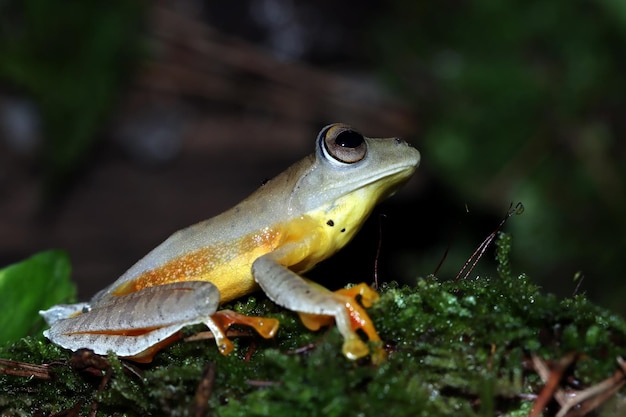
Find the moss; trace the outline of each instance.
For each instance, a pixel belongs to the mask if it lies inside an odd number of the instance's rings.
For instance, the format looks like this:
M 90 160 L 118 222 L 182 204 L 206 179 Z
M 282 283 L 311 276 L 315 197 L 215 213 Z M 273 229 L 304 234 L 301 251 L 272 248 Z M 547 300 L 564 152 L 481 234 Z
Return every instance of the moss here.
M 585 385 L 594 384 L 611 375 L 616 359 L 626 344 L 626 323 L 621 318 L 591 303 L 582 294 L 561 301 L 544 293 L 525 275 L 514 276 L 507 265 L 499 278 L 478 277 L 457 282 L 440 282 L 434 277 L 419 278 L 412 287 L 390 283 L 381 288 L 381 300 L 369 310 L 389 353 L 388 360 L 378 367 L 365 360 L 350 362 L 341 355 L 341 338 L 336 329 L 310 332 L 300 324 L 295 314 L 281 310 L 265 299 L 249 298 L 230 307 L 240 312 L 272 316 L 282 321 L 277 338 L 265 341 L 255 336 L 236 338 L 236 352 L 226 357 L 220 356 L 210 340 L 175 344 L 157 355 L 153 363 L 133 366 L 133 373 L 113 355 L 109 355 L 112 377 L 104 389 L 98 393 L 101 378 L 66 366 L 71 354 L 38 338 L 26 338 L 0 349 L 0 357 L 32 363 L 53 363 L 54 380 L 48 381 L 12 376 L 1 376 L 0 410 L 4 415 L 19 414 L 17 410 L 45 413 L 61 411 L 81 402 L 81 412 L 87 414 L 93 400 L 97 400 L 99 415 L 188 415 L 194 413 L 196 389 L 207 366 L 214 363 L 215 374 L 205 414 L 219 416 L 341 416 L 348 415 L 431 416 L 454 415 L 460 416 L 527 415 L 532 405 L 523 395 L 539 392 L 542 384 L 535 372 L 523 366 L 532 353 L 546 359 L 558 359 L 573 351 L 583 355 L 576 365 L 574 376 Z M 508 262 L 505 252 L 500 263 Z

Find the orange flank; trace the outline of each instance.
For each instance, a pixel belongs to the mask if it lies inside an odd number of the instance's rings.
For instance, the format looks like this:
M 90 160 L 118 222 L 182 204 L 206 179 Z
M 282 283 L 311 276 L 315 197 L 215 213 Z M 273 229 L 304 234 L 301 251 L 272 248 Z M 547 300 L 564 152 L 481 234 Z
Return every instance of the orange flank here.
M 152 327 L 143 327 L 123 329 L 109 330 L 92 330 L 73 331 L 66 333 L 74 335 L 78 334 L 87 334 L 94 335 L 92 334 L 106 335 L 123 336 L 136 337 L 141 336 L 162 328 L 162 326 L 154 326 Z
M 147 288 L 176 282 L 193 281 L 207 281 L 216 285 L 220 292 L 220 303 L 227 302 L 252 292 L 257 286 L 251 274 L 251 266 L 255 259 L 273 250 L 279 245 L 281 238 L 280 228 L 265 228 L 260 231 L 229 242 L 224 242 L 211 246 L 195 250 L 171 260 L 163 265 L 143 273 L 116 288 L 112 295 L 123 296 Z

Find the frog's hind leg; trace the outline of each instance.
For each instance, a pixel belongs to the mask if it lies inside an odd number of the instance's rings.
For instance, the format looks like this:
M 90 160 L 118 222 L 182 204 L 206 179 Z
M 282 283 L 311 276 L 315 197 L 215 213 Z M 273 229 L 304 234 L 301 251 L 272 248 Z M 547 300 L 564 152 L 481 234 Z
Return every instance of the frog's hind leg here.
M 206 324 L 214 335 L 220 352 L 226 354 L 233 350 L 233 346 L 224 333 L 231 325 L 236 323 L 248 325 L 254 328 L 264 337 L 270 337 L 275 334 L 278 324 L 277 320 L 243 316 L 230 311 L 216 312 L 219 304 L 220 295 L 216 286 L 209 282 L 199 281 L 185 281 L 150 287 L 122 296 L 111 296 L 99 299 L 91 306 L 86 305 L 71 310 L 68 318 L 56 318 L 44 335 L 57 345 L 73 350 L 88 348 L 100 355 L 112 351 L 120 356 L 139 362 L 150 362 L 155 354 L 164 347 L 181 338 L 181 329 L 186 326 L 202 323 Z
M 188 281 L 146 288 L 123 296 L 112 296 L 100 299 L 92 305 L 88 305 L 66 318 L 54 321 L 49 329 L 43 334 L 57 345 L 73 350 L 88 348 L 99 354 L 105 354 L 109 351 L 138 362 L 149 362 L 157 351 L 180 338 L 179 330 L 186 326 L 203 322 L 205 318 L 214 314 L 219 303 L 219 293 L 213 284 L 200 281 Z

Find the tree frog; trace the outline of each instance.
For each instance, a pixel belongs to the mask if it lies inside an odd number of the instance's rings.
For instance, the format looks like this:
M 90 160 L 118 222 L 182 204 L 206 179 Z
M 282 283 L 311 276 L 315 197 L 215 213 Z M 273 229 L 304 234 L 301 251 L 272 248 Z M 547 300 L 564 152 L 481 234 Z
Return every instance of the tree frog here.
M 40 313 L 51 327 L 43 334 L 54 343 L 72 350 L 88 347 L 100 355 L 112 351 L 120 356 L 139 362 L 149 362 L 160 349 L 180 338 L 182 327 L 203 322 L 214 335 L 219 351 L 224 354 L 231 352 L 234 346 L 225 333 L 232 324 L 249 325 L 265 338 L 273 337 L 279 327 L 276 319 L 244 316 L 229 310 L 218 310 L 219 305 L 260 289 L 275 303 L 299 314 L 306 327 L 315 330 L 334 321 L 344 340 L 342 351 L 348 359 L 357 359 L 371 354 L 374 361 L 379 362 L 385 358 L 382 343 L 365 309 L 378 299 L 378 294 L 365 283 L 333 292 L 300 276 L 321 261 L 332 255 L 350 241 L 378 202 L 396 191 L 415 172 L 420 160 L 420 152 L 399 138 L 376 139 L 365 137 L 346 124 L 333 124 L 323 128 L 317 136 L 315 152 L 264 184 L 245 200 L 224 213 L 176 232 L 132 266 L 114 283 L 98 293 L 87 303 L 55 306 Z M 373 351 L 359 335 L 359 329 L 369 341 Z

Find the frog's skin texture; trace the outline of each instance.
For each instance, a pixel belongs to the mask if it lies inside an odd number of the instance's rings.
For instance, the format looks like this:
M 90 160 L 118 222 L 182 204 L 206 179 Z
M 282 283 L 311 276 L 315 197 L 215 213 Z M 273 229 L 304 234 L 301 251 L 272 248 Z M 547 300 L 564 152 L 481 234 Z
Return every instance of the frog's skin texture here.
M 180 338 L 180 329 L 191 324 L 205 323 L 214 335 L 220 352 L 227 355 L 234 347 L 224 333 L 232 323 L 249 325 L 265 338 L 273 337 L 279 324 L 275 319 L 242 316 L 226 309 L 218 311 L 218 306 L 261 288 L 273 302 L 299 313 L 305 326 L 313 330 L 334 321 L 344 338 L 343 354 L 352 360 L 371 354 L 375 362 L 385 359 L 380 338 L 363 307 L 368 307 L 379 298 L 377 293 L 364 283 L 334 293 L 300 276 L 332 255 L 352 239 L 377 203 L 395 192 L 416 171 L 420 158 L 419 152 L 398 138 L 376 139 L 364 137 L 345 124 L 333 124 L 322 129 L 317 138 L 315 152 L 290 167 L 233 208 L 215 217 L 176 232 L 135 264 L 114 283 L 94 296 L 89 303 L 56 306 L 40 313 L 52 327 L 43 334 L 54 343 L 72 350 L 88 347 L 100 355 L 112 351 L 121 356 L 140 362 L 149 362 L 158 350 Z M 373 346 L 373 352 L 357 333 L 361 329 Z

